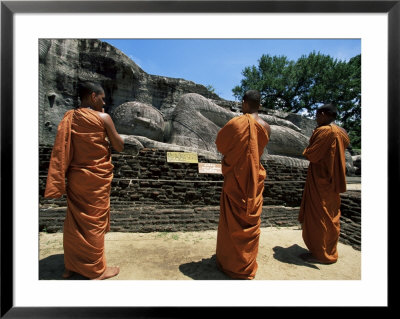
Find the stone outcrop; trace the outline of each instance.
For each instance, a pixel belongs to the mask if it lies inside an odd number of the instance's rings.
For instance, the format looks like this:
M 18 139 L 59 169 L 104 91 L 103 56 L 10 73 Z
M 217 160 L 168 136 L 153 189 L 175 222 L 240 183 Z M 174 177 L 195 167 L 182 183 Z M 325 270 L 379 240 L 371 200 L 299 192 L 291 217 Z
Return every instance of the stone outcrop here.
M 274 125 L 271 125 L 271 137 L 267 147 L 268 153 L 276 155 L 283 155 L 291 157 L 301 157 L 304 150 L 307 147 L 309 139 L 308 137 L 287 127 Z
M 139 102 L 153 106 L 161 112 L 167 120 L 182 94 L 194 92 L 215 100 L 222 100 L 219 96 L 209 91 L 205 86 L 186 80 L 147 74 L 139 66 L 123 53 L 107 43 L 93 39 L 39 39 L 39 102 L 40 118 L 39 127 L 40 143 L 47 144 L 53 144 L 58 124 L 66 111 L 73 108 L 79 104 L 77 93 L 77 85 L 79 80 L 91 80 L 100 82 L 105 90 L 107 107 L 106 112 L 111 113 L 118 106 L 126 102 Z
M 295 126 L 301 129 L 301 132 L 305 135 L 309 137 L 311 136 L 314 129 L 316 125 L 315 121 L 308 118 L 299 114 L 291 113 L 282 111 L 274 110 L 267 110 L 267 114 L 276 118 L 280 119 L 279 123 L 276 124 L 281 125 L 283 119 Z
M 112 117 L 118 132 L 122 134 L 144 136 L 157 141 L 163 141 L 165 124 L 163 117 L 159 110 L 150 105 L 139 102 L 126 102 L 115 108 L 112 113 Z
M 193 152 L 210 160 L 220 160 L 220 155 L 215 153 L 193 147 L 181 146 L 179 145 L 166 143 L 153 140 L 146 137 L 140 136 L 126 135 L 120 134 L 123 139 L 125 144 L 124 153 L 135 155 L 142 149 L 155 149 L 174 152 Z
M 80 80 L 93 80 L 101 83 L 104 88 L 106 96 L 106 110 L 112 117 L 119 133 L 124 135 L 129 149 L 137 151 L 143 148 L 150 147 L 166 150 L 195 151 L 211 159 L 220 158 L 214 142 L 219 129 L 234 117 L 239 115 L 240 106 L 238 102 L 224 100 L 202 85 L 182 79 L 172 78 L 148 74 L 123 53 L 105 42 L 91 39 L 40 39 L 39 44 L 39 144 L 52 145 L 56 134 L 58 124 L 66 111 L 78 105 L 77 85 Z M 295 163 L 302 167 L 307 164 L 302 155 L 316 122 L 301 115 L 284 112 L 268 110 L 266 114 L 259 115 L 271 125 L 272 136 L 263 156 L 264 161 L 268 156 L 278 156 L 282 162 Z M 354 171 L 351 157 L 348 152 L 348 171 L 351 175 Z
M 184 94 L 175 109 L 172 118 L 171 136 L 168 142 L 172 144 L 176 144 L 186 146 L 194 146 L 217 154 L 217 150 L 215 145 L 215 141 L 218 131 L 230 120 L 240 114 L 225 109 L 209 100 L 197 94 Z M 271 125 L 271 138 L 264 155 L 268 154 L 301 157 L 302 153 L 308 142 L 308 138 L 299 132 L 301 129 L 289 122 L 272 116 L 262 115 L 265 120 L 270 123 L 278 123 L 282 125 Z
M 199 149 L 203 149 L 211 152 L 217 154 L 215 140 L 218 132 L 222 126 L 234 117 L 234 113 L 219 106 L 199 95 L 191 93 L 182 96 L 172 115 L 171 122 L 171 134 L 168 142 L 174 144 L 190 147 L 193 146 Z
M 355 171 L 355 175 L 356 175 L 360 176 L 361 174 L 361 155 L 355 155 L 351 157 L 353 158 L 352 159 Z
M 226 109 L 196 93 L 183 94 L 174 110 L 169 121 L 164 122 L 159 111 L 150 105 L 137 102 L 127 102 L 117 107 L 113 113 L 113 118 L 118 131 L 132 137 L 125 139 L 129 143 L 137 144 L 139 142 L 149 147 L 153 147 L 166 150 L 172 150 L 179 146 L 181 150 L 188 151 L 192 150 L 202 151 L 203 156 L 209 154 L 211 158 L 220 158 L 214 142 L 218 132 L 229 120 L 240 114 Z M 268 154 L 295 157 L 301 157 L 302 153 L 308 142 L 308 137 L 302 134 L 300 128 L 288 121 L 269 115 L 261 114 L 262 118 L 271 124 L 271 139 L 264 156 L 264 160 Z

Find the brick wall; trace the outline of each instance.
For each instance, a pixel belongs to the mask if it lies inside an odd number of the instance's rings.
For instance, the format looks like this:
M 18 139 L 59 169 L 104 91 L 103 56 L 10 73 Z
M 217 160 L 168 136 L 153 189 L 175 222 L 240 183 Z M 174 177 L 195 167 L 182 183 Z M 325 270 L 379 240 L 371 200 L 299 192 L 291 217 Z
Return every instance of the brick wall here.
M 219 202 L 223 181 L 222 175 L 216 174 L 199 174 L 197 164 L 183 163 L 166 163 L 166 151 L 153 149 L 142 149 L 136 154 L 127 149 L 123 153 L 113 154 L 112 159 L 114 166 L 114 178 L 112 182 L 111 197 L 111 231 L 134 232 L 201 230 L 216 229 L 218 225 L 219 211 Z M 286 166 L 272 160 L 262 163 L 267 171 L 264 193 L 264 204 L 262 216 L 262 226 L 298 226 L 297 218 L 306 176 L 307 168 Z M 45 199 L 43 196 L 51 151 L 51 146 L 41 146 L 39 150 L 40 161 L 39 174 L 39 218 L 40 230 L 55 232 L 61 231 L 66 209 L 66 200 L 65 196 L 59 199 Z M 361 216 L 359 192 L 348 192 L 342 195 L 342 223 L 343 241 L 359 249 L 361 241 Z M 207 160 L 199 155 L 199 162 L 219 162 L 214 160 Z
M 112 160 L 114 167 L 114 177 L 112 182 L 111 203 L 124 205 L 124 202 L 132 206 L 157 203 L 163 205 L 219 205 L 219 201 L 223 182 L 223 176 L 219 174 L 202 174 L 198 172 L 198 165 L 193 163 L 166 163 L 166 151 L 151 149 L 143 149 L 136 155 L 126 153 L 112 154 Z M 274 205 L 299 206 L 308 168 L 289 167 L 271 160 L 263 163 L 267 171 L 267 178 L 265 182 L 264 199 L 264 205 Z M 53 202 L 56 206 L 59 200 L 52 200 L 44 199 L 43 196 L 51 151 L 51 147 L 40 147 L 40 154 L 39 185 L 41 203 Z M 199 155 L 199 162 L 210 162 L 219 163 L 215 160 L 207 160 Z

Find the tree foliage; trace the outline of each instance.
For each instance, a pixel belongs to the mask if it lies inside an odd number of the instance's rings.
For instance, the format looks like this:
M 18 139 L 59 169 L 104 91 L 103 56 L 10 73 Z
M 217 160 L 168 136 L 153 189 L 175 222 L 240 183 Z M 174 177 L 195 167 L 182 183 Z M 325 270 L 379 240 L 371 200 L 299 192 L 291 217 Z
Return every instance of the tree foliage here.
M 289 112 L 300 113 L 313 117 L 317 108 L 321 105 L 327 103 L 335 103 L 338 108 L 338 122 L 348 131 L 353 148 L 361 148 L 361 55 L 357 55 L 347 62 L 335 59 L 328 55 L 312 52 L 308 56 L 303 55 L 296 61 L 289 60 L 284 56 L 278 56 L 262 55 L 258 62 L 258 66 L 248 66 L 242 72 L 243 77 L 241 84 L 232 90 L 235 97 L 241 99 L 246 90 L 255 89 L 260 91 L 262 98 L 262 107 L 268 109 L 276 109 Z
M 216 93 L 215 88 L 211 85 L 206 85 L 206 89 L 210 92 L 212 93 Z

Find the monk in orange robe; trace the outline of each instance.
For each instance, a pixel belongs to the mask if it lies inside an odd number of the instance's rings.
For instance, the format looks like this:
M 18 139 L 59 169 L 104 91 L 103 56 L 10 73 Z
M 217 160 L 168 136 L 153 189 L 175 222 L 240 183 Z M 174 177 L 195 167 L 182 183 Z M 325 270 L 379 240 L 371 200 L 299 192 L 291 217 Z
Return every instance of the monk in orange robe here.
M 346 192 L 346 173 L 345 150 L 350 143 L 348 135 L 344 129 L 339 127 L 332 123 L 336 117 L 337 110 L 335 106 L 331 104 L 325 104 L 317 110 L 316 120 L 318 125 L 311 136 L 308 147 L 304 150 L 303 155 L 310 161 L 298 219 L 302 226 L 302 237 L 310 252 L 300 255 L 305 261 L 316 262 L 328 264 L 336 262 L 338 258 L 337 245 L 340 233 L 340 193 Z
M 110 228 L 110 193 L 113 170 L 109 141 L 116 151 L 122 151 L 124 146 L 123 140 L 116 131 L 111 117 L 103 110 L 105 94 L 101 86 L 95 83 L 80 83 L 79 92 L 81 103 L 80 107 L 66 112 L 59 126 L 51 156 L 44 197 L 49 198 L 57 198 L 67 193 L 67 211 L 63 231 L 63 241 L 65 270 L 62 278 L 67 278 L 77 273 L 90 279 L 105 279 L 115 276 L 119 273 L 119 267 L 107 267 L 105 257 L 104 242 L 105 234 Z
M 217 234 L 216 259 L 218 268 L 230 277 L 236 279 L 254 279 L 258 266 L 256 259 L 258 251 L 263 200 L 264 181 L 266 177 L 266 172 L 259 160 L 268 142 L 271 133 L 270 126 L 258 116 L 258 110 L 260 106 L 260 92 L 251 89 L 244 94 L 242 105 L 243 115 L 233 118 L 219 131 L 216 141 L 218 151 L 223 155 L 222 166 L 222 171 L 224 178 L 224 182 L 220 200 L 220 216 Z

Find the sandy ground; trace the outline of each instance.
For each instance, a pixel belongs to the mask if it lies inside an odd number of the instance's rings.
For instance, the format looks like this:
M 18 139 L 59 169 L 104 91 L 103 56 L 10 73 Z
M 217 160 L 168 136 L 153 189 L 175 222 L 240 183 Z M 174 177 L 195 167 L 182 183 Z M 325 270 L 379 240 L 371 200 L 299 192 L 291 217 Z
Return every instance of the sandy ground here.
M 216 230 L 196 232 L 180 232 L 132 233 L 108 233 L 105 240 L 107 264 L 120 266 L 120 275 L 108 280 L 226 280 L 230 279 L 218 270 L 215 264 Z M 307 250 L 302 239 L 301 230 L 297 227 L 274 228 L 269 227 L 261 229 L 259 252 L 257 260 L 259 265 L 255 280 L 361 280 L 361 252 L 354 249 L 350 246 L 338 243 L 339 260 L 334 264 L 327 265 L 316 263 L 309 263 L 302 260 L 299 255 Z M 61 275 L 64 269 L 63 260 L 62 233 L 50 234 L 40 232 L 40 246 L 39 279 L 48 280 L 61 280 Z M 86 279 L 76 274 L 68 280 Z

